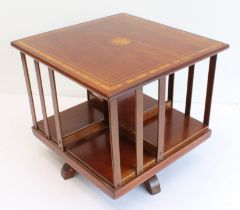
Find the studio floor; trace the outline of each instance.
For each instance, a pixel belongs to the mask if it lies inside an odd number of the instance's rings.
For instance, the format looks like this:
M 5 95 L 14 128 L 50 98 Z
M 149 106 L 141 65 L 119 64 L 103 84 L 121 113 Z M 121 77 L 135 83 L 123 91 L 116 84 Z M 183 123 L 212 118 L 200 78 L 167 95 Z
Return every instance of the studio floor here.
M 152 196 L 145 190 L 144 186 L 139 186 L 124 196 L 117 200 L 113 200 L 98 189 L 85 178 L 79 174 L 71 179 L 64 181 L 60 175 L 60 171 L 64 161 L 33 136 L 31 129 L 31 119 L 29 106 L 27 96 L 23 95 L 0 95 L 0 160 L 1 164 L 0 171 L 0 209 L 4 210 L 21 209 L 28 210 L 47 209 L 68 210 L 72 209 L 105 210 L 120 209 L 118 210 L 139 209 L 145 209 L 152 210 L 156 209 L 201 210 L 205 209 L 214 210 L 223 210 L 227 209 L 236 210 L 240 210 L 240 134 L 239 130 L 240 108 L 240 104 L 213 104 L 210 126 L 213 132 L 211 138 L 157 174 L 161 185 L 162 192 L 156 195 Z M 60 97 L 59 101 L 61 110 L 83 101 L 81 98 Z M 201 119 L 203 108 L 203 104 L 194 102 L 192 112 L 194 117 Z M 46 100 L 49 113 L 52 114 L 51 101 L 48 96 Z M 175 106 L 182 110 L 184 104 L 175 102 Z M 40 110 L 39 104 L 37 104 L 35 109 Z

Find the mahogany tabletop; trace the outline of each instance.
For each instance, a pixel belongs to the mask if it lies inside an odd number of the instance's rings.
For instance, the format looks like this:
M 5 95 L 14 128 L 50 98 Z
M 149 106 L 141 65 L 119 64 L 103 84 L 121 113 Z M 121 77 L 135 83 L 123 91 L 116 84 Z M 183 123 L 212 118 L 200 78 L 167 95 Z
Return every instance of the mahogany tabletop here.
M 124 13 L 111 16 L 75 25 L 14 41 L 10 44 L 18 49 L 79 83 L 89 89 L 95 91 L 105 97 L 109 98 L 130 89 L 146 83 L 163 75 L 166 75 L 181 68 L 192 64 L 207 57 L 214 55 L 223 50 L 229 47 L 227 44 L 167 26 Z

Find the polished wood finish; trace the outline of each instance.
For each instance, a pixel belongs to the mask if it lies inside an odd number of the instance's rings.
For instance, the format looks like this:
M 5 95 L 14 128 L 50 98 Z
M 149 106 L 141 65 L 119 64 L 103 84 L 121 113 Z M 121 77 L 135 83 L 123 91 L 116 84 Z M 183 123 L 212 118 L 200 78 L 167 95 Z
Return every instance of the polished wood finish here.
M 90 131 L 90 128 L 93 127 L 93 131 L 95 127 L 101 127 L 102 121 L 104 120 L 103 113 L 97 109 L 88 102 L 83 102 L 83 103 L 70 108 L 65 110 L 61 113 L 61 127 L 62 135 L 64 140 L 64 144 L 68 143 L 68 138 L 72 138 L 76 135 L 77 138 L 78 134 L 78 133 L 86 130 Z M 53 116 L 49 116 L 48 119 L 50 135 L 53 140 L 57 142 L 57 136 L 55 127 L 56 127 L 55 123 L 55 119 L 54 114 Z M 44 124 L 42 120 L 37 123 L 39 128 L 43 133 L 44 131 Z
M 107 98 L 111 97 L 127 90 L 154 80 L 161 76 L 166 75 L 191 64 L 215 54 L 227 48 L 227 44 L 200 36 L 164 25 L 127 14 L 119 14 L 100 19 L 52 31 L 12 42 L 13 46 L 47 65 L 52 68 L 83 85 L 88 89 L 92 90 Z
M 63 158 L 66 163 L 67 163 L 77 171 L 88 179 L 98 187 L 104 192 L 113 198 L 118 198 L 140 184 L 143 183 L 150 178 L 159 171 L 167 166 L 191 150 L 210 137 L 211 133 L 209 129 L 191 139 L 192 140 L 181 149 L 177 150 L 173 154 L 168 156 L 162 161 L 155 165 L 154 165 L 147 170 L 146 171 L 130 181 L 125 183 L 121 187 L 117 189 L 113 188 L 110 184 L 106 182 L 100 177 L 90 169 L 83 164 L 83 163 L 67 152 L 64 153 L 59 150 L 56 143 L 52 141 L 47 140 L 42 132 L 33 128 L 34 135 L 38 138 L 45 144 Z
M 110 185 L 115 188 L 113 181 L 112 158 L 111 153 L 110 134 L 109 129 L 106 129 L 87 136 L 84 138 L 80 139 L 74 143 L 66 145 L 66 151 L 83 163 L 100 178 Z M 121 170 L 121 185 L 127 182 L 132 178 L 136 177 L 136 151 L 135 144 L 130 141 L 126 138 L 120 134 L 119 141 L 121 162 L 120 160 Z M 144 170 L 145 170 L 155 163 L 155 155 L 148 151 L 144 151 Z
M 110 133 L 108 127 L 94 132 L 90 132 L 83 137 L 74 136 L 76 139 L 70 143 L 66 144 L 64 139 L 65 151 L 73 156 L 73 157 L 86 166 L 109 185 L 113 186 L 113 176 L 111 154 Z M 168 103 L 166 110 L 164 150 L 164 158 L 169 157 L 177 151 L 180 150 L 196 138 L 196 135 L 205 134 L 207 127 L 200 122 L 192 118 L 186 116 L 182 113 L 169 107 Z M 135 135 L 132 141 L 120 132 L 119 142 L 120 146 L 121 166 L 121 181 L 122 185 L 126 183 L 136 176 L 136 162 Z M 144 157 L 143 172 L 147 170 L 152 166 L 156 164 L 156 156 L 158 137 L 158 113 L 156 116 L 148 120 L 144 123 L 143 134 L 144 134 L 143 138 L 145 143 L 143 157 Z M 83 118 L 87 123 L 88 119 L 87 115 L 91 115 L 95 111 L 95 116 L 96 123 L 104 115 L 98 115 L 98 110 L 94 109 L 89 109 L 89 102 L 85 102 L 67 110 L 61 112 L 62 122 L 69 122 L 66 124 L 62 124 L 63 133 L 71 132 L 73 128 L 80 130 L 81 125 L 77 126 L 75 122 L 72 116 L 76 116 L 74 119 L 80 119 L 81 113 L 84 113 Z M 150 103 L 153 108 L 158 101 L 148 96 L 144 96 L 144 106 L 146 111 L 150 109 Z M 48 119 L 50 127 L 54 127 L 54 120 L 52 115 Z M 39 121 L 39 128 L 43 129 L 43 122 Z M 134 121 L 135 114 L 128 116 Z M 146 148 L 146 144 L 151 145 L 150 150 Z M 135 99 L 135 95 L 133 94 L 131 99 Z M 53 138 L 53 140 L 57 145 L 57 140 Z M 127 96 L 126 101 L 131 101 Z M 132 129 L 135 130 L 134 124 Z M 41 135 L 44 131 L 40 131 Z M 119 108 L 119 114 L 120 112 L 120 106 Z
M 163 77 L 158 80 L 158 125 L 157 132 L 158 130 L 157 145 L 157 162 L 163 159 L 164 149 L 165 131 L 165 91 L 166 81 L 166 77 Z
M 108 127 L 108 126 L 103 120 L 95 123 L 93 123 L 77 131 L 76 132 L 65 137 L 64 138 L 64 145 L 70 144 L 80 139 L 84 138 L 84 137 L 96 132 L 101 131 Z
M 144 89 L 140 88 L 136 90 L 136 94 L 135 106 L 136 113 L 135 111 L 135 121 L 136 139 L 136 173 L 139 174 L 143 171 L 143 90 Z
M 61 125 L 61 121 L 60 117 L 58 104 L 57 93 L 55 79 L 54 72 L 50 68 L 48 69 L 49 73 L 49 77 L 51 90 L 53 103 L 54 112 L 55 124 L 56 132 L 57 136 L 57 140 L 58 146 L 62 151 L 64 150 L 63 143 L 62 134 Z
M 120 156 L 119 137 L 118 115 L 118 105 L 117 100 L 116 98 L 109 101 L 109 123 L 110 129 L 109 127 L 110 132 L 110 136 L 111 154 L 112 163 L 113 179 L 113 184 L 115 188 L 118 188 L 121 184 L 121 175 Z
M 203 131 L 208 127 L 204 125 L 204 124 L 193 118 L 187 116 L 177 110 L 173 109 L 166 109 L 165 122 L 165 129 L 164 134 L 165 132 L 164 145 L 164 155 L 168 155 L 173 150 L 177 149 L 182 146 L 185 142 L 188 142 L 189 138 Z M 151 147 L 157 151 L 158 141 L 158 134 L 157 130 L 158 126 L 158 117 L 155 117 L 148 121 L 144 124 L 144 139 L 149 145 L 149 147 Z M 171 125 L 174 124 L 176 125 Z
M 108 106 L 108 101 L 103 98 L 99 98 L 99 96 L 96 96 L 93 92 L 89 91 L 87 93 L 88 101 L 94 106 L 102 111 L 103 111 L 104 115 L 104 119 L 106 122 L 107 124 L 109 121 Z
M 48 122 L 47 118 L 47 114 L 45 102 L 43 89 L 41 76 L 39 62 L 35 60 L 34 59 L 34 64 L 35 68 L 37 81 L 39 93 L 40 100 L 42 112 L 44 125 L 44 131 L 48 139 L 50 136 Z
M 188 116 L 190 116 L 191 105 L 192 101 L 192 93 L 193 85 L 194 73 L 195 65 L 191 65 L 189 68 L 188 73 L 187 91 L 186 96 L 185 114 Z
M 123 195 L 127 192 L 134 188 L 137 185 L 144 182 L 150 178 L 155 174 L 175 161 L 185 154 L 190 151 L 197 146 L 203 142 L 208 138 L 210 137 L 211 133 L 211 132 L 208 128 L 207 130 L 191 139 L 192 140 L 185 145 L 185 146 L 171 154 L 172 155 L 167 156 L 160 162 L 155 165 L 154 165 L 147 170 L 141 175 L 137 177 L 131 181 L 124 185 L 117 191 L 113 195 L 117 198 Z
M 72 168 L 69 164 L 65 163 L 62 168 L 61 171 L 61 175 L 65 181 L 66 180 L 69 179 L 75 176 L 76 172 L 76 170 Z
M 28 68 L 25 54 L 21 52 L 20 55 L 21 55 L 21 59 L 23 67 L 24 75 L 27 89 L 29 102 L 30 106 L 31 113 L 33 126 L 36 127 L 37 127 L 37 121 L 36 116 L 34 103 L 33 98 L 32 92 L 31 85 L 29 77 Z
M 43 134 L 41 131 L 34 128 L 32 128 L 33 134 L 46 145 L 62 158 L 64 158 L 62 159 L 79 173 L 84 176 L 98 187 L 104 192 L 108 195 L 114 198 L 116 198 L 114 191 L 109 184 L 108 184 L 104 182 L 94 173 L 87 167 L 82 163 L 75 158 L 70 154 L 66 152 L 62 152 L 58 147 L 56 143 L 57 142 L 47 140 L 44 136 L 44 132 Z
M 205 104 L 204 121 L 205 124 L 208 125 L 209 125 L 210 116 L 212 100 L 213 88 L 214 84 L 215 72 L 216 67 L 217 55 L 215 55 L 210 58 L 209 67 L 208 77 L 207 90 Z
M 147 180 L 145 183 L 146 188 L 149 193 L 153 195 L 159 193 L 161 191 L 160 184 L 156 175 L 154 175 L 154 176 Z
M 118 98 L 119 108 L 119 123 L 121 126 L 125 126 L 127 128 L 132 127 L 130 128 L 135 128 L 135 119 L 134 121 L 136 114 L 136 102 L 135 91 L 129 91 L 128 93 Z M 146 121 L 146 120 L 151 118 L 157 114 L 158 112 L 157 108 L 158 106 L 157 100 L 154 100 L 150 97 L 144 94 L 143 95 L 143 120 Z
M 64 179 L 72 178 L 76 172 L 80 173 L 111 197 L 117 198 L 139 185 L 145 183 L 147 189 L 152 195 L 160 192 L 160 186 L 155 174 L 191 150 L 210 137 L 211 131 L 208 127 L 212 100 L 214 77 L 217 57 L 217 53 L 229 47 L 227 44 L 200 36 L 127 14 L 120 14 L 53 31 L 12 42 L 13 46 L 20 50 L 31 110 L 33 123 L 32 130 L 35 136 L 65 160 L 61 173 Z M 192 98 L 194 71 L 195 63 L 209 57 L 210 58 L 204 117 L 203 123 L 190 116 Z M 54 73 L 58 71 L 87 89 L 87 101 L 65 110 L 59 111 L 55 78 Z M 174 79 L 176 71 L 189 66 L 185 113 L 179 111 L 173 108 L 174 88 Z M 37 121 L 25 53 L 34 59 L 35 67 L 43 118 Z M 54 116 L 47 116 L 39 62 L 48 66 L 54 112 Z M 143 86 L 158 79 L 158 100 L 143 94 Z M 168 91 L 167 100 L 165 100 L 166 78 L 168 78 Z

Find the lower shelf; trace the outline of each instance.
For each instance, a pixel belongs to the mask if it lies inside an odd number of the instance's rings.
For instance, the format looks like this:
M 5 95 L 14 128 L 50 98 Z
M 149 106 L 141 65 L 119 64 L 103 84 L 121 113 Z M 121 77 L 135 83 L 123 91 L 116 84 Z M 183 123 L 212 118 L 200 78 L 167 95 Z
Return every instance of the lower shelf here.
M 66 146 L 67 151 L 77 159 L 82 162 L 106 181 L 112 184 L 112 167 L 109 137 L 109 129 L 106 129 L 88 136 L 80 140 Z M 208 128 L 196 120 L 186 116 L 177 110 L 172 109 L 168 109 L 166 113 L 164 156 L 166 157 L 170 155 L 183 147 L 187 144 L 194 140 L 194 137 L 207 129 Z M 122 183 L 126 182 L 135 176 L 136 164 L 136 154 L 134 141 L 130 141 L 120 134 L 120 155 L 121 161 Z M 157 144 L 157 118 L 153 118 L 144 124 L 144 139 L 154 146 Z M 144 170 L 155 164 L 156 157 L 155 153 L 145 149 L 144 152 Z
M 48 118 L 52 138 L 50 140 L 45 137 L 43 129 L 43 121 L 38 121 L 38 129 L 33 129 L 34 134 L 45 143 L 50 146 L 62 156 L 69 158 L 74 162 L 69 164 L 81 173 L 87 173 L 96 178 L 97 186 L 101 184 L 102 188 L 106 187 L 105 191 L 113 197 L 117 197 L 123 194 L 133 187 L 142 183 L 159 171 L 162 168 L 179 158 L 179 154 L 183 155 L 188 151 L 192 144 L 191 148 L 197 145 L 210 136 L 211 132 L 207 126 L 197 120 L 185 115 L 185 114 L 166 105 L 165 124 L 165 134 L 164 159 L 160 162 L 156 163 L 157 127 L 157 121 L 158 117 L 153 115 L 144 122 L 143 137 L 144 135 L 144 172 L 140 175 L 136 176 L 136 153 L 134 133 L 134 129 L 132 120 L 124 121 L 124 118 L 129 114 L 124 114 L 120 121 L 120 128 L 119 132 L 121 171 L 122 179 L 122 183 L 119 189 L 114 189 L 113 182 L 111 154 L 109 128 L 106 126 L 87 135 L 82 136 L 74 135 L 74 141 L 68 142 L 65 146 L 65 152 L 61 152 L 58 148 L 56 142 L 56 138 L 55 125 L 53 116 Z M 100 110 L 93 107 L 87 102 L 84 103 L 64 111 L 61 113 L 61 117 L 63 133 L 66 136 L 92 123 L 104 120 L 104 115 Z M 147 101 L 145 108 L 148 113 L 152 113 L 150 108 L 156 106 L 156 100 L 150 98 L 145 96 L 143 101 Z M 124 132 L 126 131 L 132 133 L 132 138 Z M 122 127 L 126 128 L 123 132 Z M 121 111 L 120 106 L 118 111 Z
M 83 163 L 107 182 L 112 185 L 113 178 L 112 175 L 112 164 L 111 157 L 109 129 L 104 130 L 84 138 L 79 141 L 72 144 L 66 146 L 66 150 L 77 159 Z M 136 160 L 136 154 L 135 145 L 131 142 L 127 140 L 120 136 L 120 151 L 121 161 L 122 183 L 124 183 L 131 178 L 135 176 Z M 155 163 L 155 157 L 149 151 L 144 151 L 144 167 L 145 169 Z

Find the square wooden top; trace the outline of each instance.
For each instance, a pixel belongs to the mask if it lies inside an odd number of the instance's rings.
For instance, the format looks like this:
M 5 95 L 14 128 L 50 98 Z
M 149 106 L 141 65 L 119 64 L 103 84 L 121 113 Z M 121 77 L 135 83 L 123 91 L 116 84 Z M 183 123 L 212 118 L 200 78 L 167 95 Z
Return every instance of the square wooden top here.
M 227 44 L 190 33 L 164 25 L 127 14 L 118 14 L 115 15 L 76 25 L 52 31 L 12 42 L 13 46 L 43 63 L 76 81 L 88 88 L 108 98 L 120 93 L 126 90 L 148 82 L 161 76 L 168 74 L 202 59 L 208 57 L 228 48 Z

